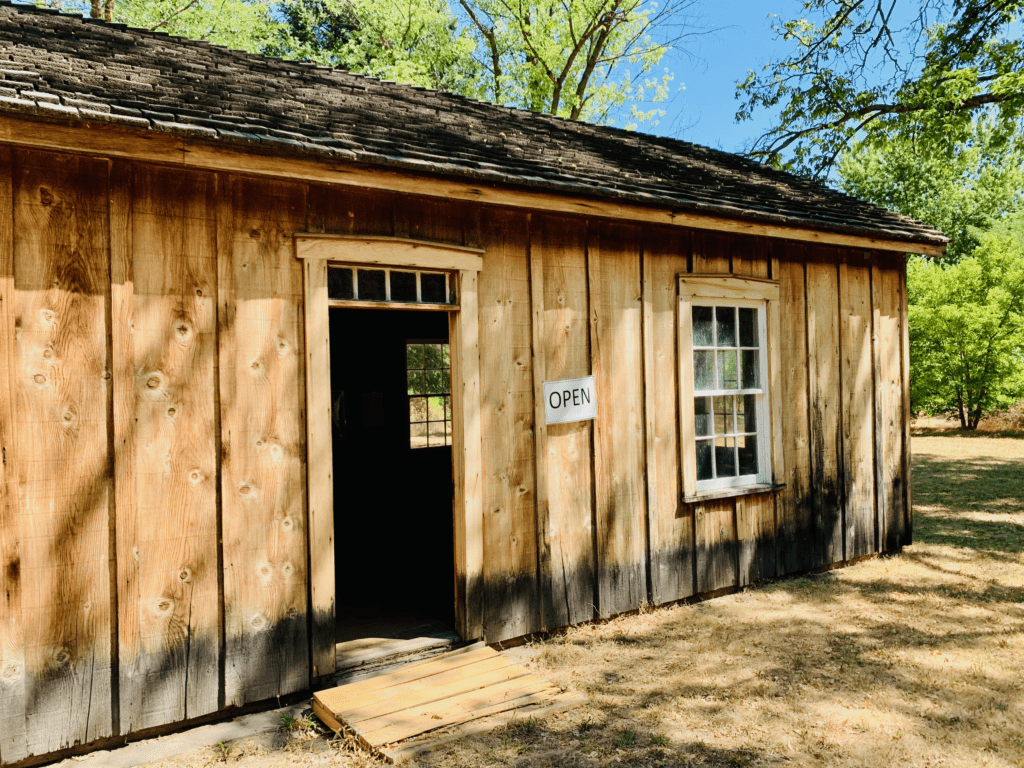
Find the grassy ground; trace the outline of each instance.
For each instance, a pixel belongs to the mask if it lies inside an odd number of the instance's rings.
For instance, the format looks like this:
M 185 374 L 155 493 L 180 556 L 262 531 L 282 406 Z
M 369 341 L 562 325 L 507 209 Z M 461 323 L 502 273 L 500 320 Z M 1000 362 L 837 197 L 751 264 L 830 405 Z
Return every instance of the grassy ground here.
M 915 543 L 899 556 L 869 561 L 820 576 L 791 579 L 700 604 L 659 609 L 596 626 L 582 627 L 519 651 L 535 669 L 566 688 L 586 692 L 589 702 L 578 709 L 453 743 L 449 748 L 421 759 L 421 765 L 592 768 L 622 766 L 1024 766 L 1024 437 L 967 437 L 944 432 L 913 438 Z M 258 768 L 292 765 L 369 766 L 368 757 L 328 746 L 323 738 L 273 748 L 256 744 L 231 745 L 227 753 L 198 752 L 173 765 L 206 766 L 232 762 Z

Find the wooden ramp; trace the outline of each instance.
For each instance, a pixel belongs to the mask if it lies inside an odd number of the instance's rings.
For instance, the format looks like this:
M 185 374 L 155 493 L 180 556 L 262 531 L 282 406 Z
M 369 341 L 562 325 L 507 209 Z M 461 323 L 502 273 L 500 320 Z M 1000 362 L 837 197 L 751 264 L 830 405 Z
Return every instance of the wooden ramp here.
M 514 717 L 529 717 L 579 704 L 583 698 L 560 693 L 558 688 L 481 643 L 426 660 L 411 663 L 377 676 L 316 693 L 313 699 L 313 711 L 323 722 L 336 731 L 346 730 L 354 734 L 365 747 L 394 763 L 439 746 L 444 742 L 483 728 L 492 728 Z

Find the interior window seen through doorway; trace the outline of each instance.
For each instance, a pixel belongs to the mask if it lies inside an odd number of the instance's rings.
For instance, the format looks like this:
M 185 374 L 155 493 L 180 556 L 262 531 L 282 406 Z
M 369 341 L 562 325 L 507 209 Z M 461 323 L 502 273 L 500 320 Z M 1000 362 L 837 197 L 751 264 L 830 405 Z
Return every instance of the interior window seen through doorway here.
M 406 343 L 406 363 L 408 382 L 410 445 L 412 449 L 451 445 L 450 351 L 447 343 L 415 340 Z

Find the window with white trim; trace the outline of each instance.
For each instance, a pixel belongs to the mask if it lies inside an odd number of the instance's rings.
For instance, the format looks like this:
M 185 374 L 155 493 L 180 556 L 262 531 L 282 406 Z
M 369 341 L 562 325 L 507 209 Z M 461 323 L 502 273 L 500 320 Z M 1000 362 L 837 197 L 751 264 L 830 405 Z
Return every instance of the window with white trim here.
M 778 311 L 778 285 L 771 281 L 740 277 L 680 275 L 680 402 L 684 496 L 691 501 L 706 496 L 758 491 L 771 487 L 781 472 L 781 458 L 771 431 L 780 421 L 773 412 L 771 363 L 774 351 L 771 340 L 772 315 Z

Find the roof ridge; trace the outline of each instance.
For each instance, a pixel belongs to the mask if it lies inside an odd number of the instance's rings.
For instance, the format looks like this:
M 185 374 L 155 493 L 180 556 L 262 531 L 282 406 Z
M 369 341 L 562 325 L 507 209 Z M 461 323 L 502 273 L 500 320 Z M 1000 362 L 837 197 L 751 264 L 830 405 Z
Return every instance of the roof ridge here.
M 937 231 L 908 218 L 856 199 L 826 184 L 777 169 L 743 156 L 680 139 L 585 122 L 489 102 L 449 92 L 386 80 L 312 62 L 280 59 L 212 43 L 8 0 L 0 1 L 0 71 L 0 110 L 35 120 L 113 124 L 238 145 L 245 151 L 312 154 L 433 173 L 610 198 L 738 218 L 771 221 L 931 242 L 943 239 Z

